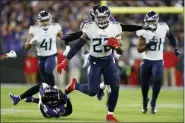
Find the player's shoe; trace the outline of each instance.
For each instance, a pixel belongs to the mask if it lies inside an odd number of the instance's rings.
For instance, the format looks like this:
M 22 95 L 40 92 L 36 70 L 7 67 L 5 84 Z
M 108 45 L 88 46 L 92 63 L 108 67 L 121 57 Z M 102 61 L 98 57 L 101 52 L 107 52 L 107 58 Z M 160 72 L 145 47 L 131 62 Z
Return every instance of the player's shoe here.
M 100 89 L 98 93 L 97 92 L 97 96 L 98 100 L 102 100 L 103 95 L 104 97 L 104 93 L 103 89 Z
M 77 82 L 78 81 L 74 78 L 73 77 L 70 83 L 69 83 L 65 89 L 65 94 L 69 94 L 70 93 L 75 89 L 75 85 Z
M 9 96 L 12 101 L 13 105 L 15 105 L 21 100 L 19 96 L 14 96 L 14 95 L 10 93 L 10 95 Z
M 33 96 L 28 96 L 30 97 L 26 97 L 25 102 L 33 102 L 34 98 Z
M 144 115 L 148 110 L 148 103 L 150 99 L 149 97 L 147 100 L 147 104 L 145 106 L 143 103 L 142 112 Z
M 151 114 L 156 114 L 157 111 L 155 106 L 151 106 Z
M 120 122 L 111 114 L 107 114 L 106 117 L 106 121 L 109 122 Z

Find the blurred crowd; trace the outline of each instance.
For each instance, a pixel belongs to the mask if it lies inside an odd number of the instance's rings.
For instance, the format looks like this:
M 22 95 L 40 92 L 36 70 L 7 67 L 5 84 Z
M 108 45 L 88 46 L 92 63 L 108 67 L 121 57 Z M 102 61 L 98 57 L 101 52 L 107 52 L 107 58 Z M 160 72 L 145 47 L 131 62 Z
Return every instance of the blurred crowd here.
M 92 6 L 96 4 L 100 4 L 100 2 L 95 0 L 91 1 L 73 1 L 69 0 L 59 1 L 29 1 L 7 0 L 1 0 L 1 21 L 0 19 L 1 26 L 1 52 L 7 52 L 13 49 L 21 56 L 25 57 L 24 64 L 24 70 L 26 81 L 30 83 L 34 83 L 39 81 L 38 65 L 36 55 L 35 49 L 33 48 L 28 52 L 23 51 L 22 48 L 28 34 L 28 30 L 31 25 L 37 24 L 37 15 L 41 10 L 45 10 L 49 12 L 52 16 L 53 22 L 57 22 L 62 26 L 62 30 L 64 34 L 68 34 L 72 32 L 78 31 L 80 27 L 80 23 L 84 20 L 89 19 L 89 13 Z M 178 60 L 173 54 L 173 50 L 170 46 L 167 39 L 165 46 L 164 57 L 165 61 L 164 64 L 165 68 L 164 73 L 164 85 L 169 86 L 167 85 L 177 86 L 182 85 L 182 75 L 183 71 L 184 45 L 184 20 L 182 14 L 160 14 L 160 21 L 166 22 L 169 26 L 171 30 L 175 35 L 177 39 L 178 43 L 179 50 L 181 51 L 181 55 Z M 124 32 L 123 35 L 124 53 L 120 60 L 117 62 L 120 73 L 121 80 L 121 84 L 139 85 L 139 68 L 141 60 L 141 54 L 138 53 L 136 48 L 138 41 L 135 32 L 133 33 Z M 81 54 L 79 53 L 71 60 L 68 71 L 62 75 L 56 75 L 57 81 L 62 87 L 71 77 L 75 77 L 79 80 L 86 82 L 87 72 L 86 68 L 82 68 L 83 63 L 83 59 Z M 161 1 L 151 0 L 147 1 L 143 0 L 133 1 L 127 1 L 107 1 L 108 6 L 172 6 L 181 7 L 184 5 L 183 1 L 171 0 L 165 0 Z M 132 24 L 143 25 L 143 19 L 145 14 L 121 14 L 113 15 L 118 22 L 125 24 Z M 63 42 L 61 40 L 57 40 L 59 57 L 57 58 L 61 59 L 61 55 L 65 47 Z

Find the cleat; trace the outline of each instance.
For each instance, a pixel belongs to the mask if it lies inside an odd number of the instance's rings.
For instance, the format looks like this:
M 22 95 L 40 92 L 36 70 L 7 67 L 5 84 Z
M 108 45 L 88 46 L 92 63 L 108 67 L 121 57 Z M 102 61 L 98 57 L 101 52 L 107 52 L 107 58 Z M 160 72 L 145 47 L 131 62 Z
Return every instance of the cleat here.
M 146 114 L 148 110 L 148 103 L 150 99 L 148 97 L 147 101 L 147 104 L 145 106 L 143 103 L 142 112 L 144 114 Z
M 151 114 L 156 114 L 157 111 L 155 106 L 151 106 Z
M 20 97 L 18 96 L 14 96 L 14 95 L 10 93 L 10 95 L 9 96 L 12 101 L 13 105 L 15 105 L 20 101 Z
M 111 114 L 107 114 L 106 117 L 106 121 L 109 122 L 120 122 Z
M 101 88 L 97 94 L 97 96 L 98 100 L 102 100 L 103 95 L 104 97 L 104 92 Z
M 69 83 L 65 89 L 65 94 L 69 94 L 70 93 L 75 89 L 75 85 L 77 82 L 78 81 L 74 78 L 73 77 L 70 83 Z
M 26 97 L 25 102 L 33 102 L 34 98 L 33 96 L 28 96 L 30 97 Z

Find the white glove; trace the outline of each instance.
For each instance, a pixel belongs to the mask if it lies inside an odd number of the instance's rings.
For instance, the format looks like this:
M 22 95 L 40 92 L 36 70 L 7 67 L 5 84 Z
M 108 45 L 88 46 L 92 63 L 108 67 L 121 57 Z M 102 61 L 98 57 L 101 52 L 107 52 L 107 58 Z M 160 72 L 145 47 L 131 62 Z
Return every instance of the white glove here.
M 84 57 L 84 62 L 82 67 L 85 68 L 88 64 L 88 60 L 89 54 L 85 54 Z
M 7 58 L 16 58 L 17 56 L 15 51 L 13 50 L 12 50 L 8 53 L 5 54 L 9 57 Z
M 119 59 L 121 55 L 117 54 L 115 50 L 113 51 L 114 55 L 114 58 L 115 56 L 116 60 L 120 60 Z
M 71 46 L 67 45 L 64 52 L 63 53 L 64 56 L 68 56 L 67 55 L 70 50 L 70 47 Z

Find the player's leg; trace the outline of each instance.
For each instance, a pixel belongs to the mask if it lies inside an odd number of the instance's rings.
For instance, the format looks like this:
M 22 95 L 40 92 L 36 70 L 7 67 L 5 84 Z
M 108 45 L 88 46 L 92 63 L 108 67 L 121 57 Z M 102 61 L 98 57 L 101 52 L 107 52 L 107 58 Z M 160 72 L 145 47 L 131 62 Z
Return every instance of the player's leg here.
M 53 72 L 55 68 L 57 63 L 57 59 L 55 55 L 48 57 L 45 62 L 44 71 L 45 76 L 44 74 L 44 76 L 47 84 L 52 86 L 55 85 L 55 80 Z
M 88 74 L 88 84 L 78 84 L 78 82 L 75 86 L 75 90 L 81 91 L 81 92 L 86 94 L 90 96 L 94 96 L 98 93 L 100 81 L 101 75 L 101 67 L 97 64 L 90 64 L 90 70 Z
M 150 69 L 151 63 L 147 60 L 143 60 L 141 63 L 140 69 L 140 73 L 141 87 L 142 93 L 143 103 L 142 112 L 145 113 L 146 113 L 148 109 L 147 106 L 148 108 L 148 103 L 149 99 L 148 96 L 149 87 L 150 81 L 149 83 L 152 74 L 151 71 L 151 67 Z
M 151 113 L 154 114 L 156 113 L 156 101 L 158 97 L 161 87 L 162 78 L 163 72 L 163 62 L 162 60 L 160 61 L 155 61 L 152 67 L 152 71 L 153 83 L 153 90 L 152 94 L 151 107 Z
M 104 95 L 105 83 L 103 82 L 101 82 L 99 86 L 99 89 L 97 95 L 98 100 L 102 100 L 102 98 Z
M 31 99 L 29 100 L 33 100 L 35 99 L 31 96 L 34 95 L 39 92 L 40 84 L 38 84 L 34 86 L 27 90 L 19 96 L 15 96 L 12 94 L 9 95 L 11 100 L 12 100 L 13 104 L 16 105 L 19 101 L 28 97 L 29 98 Z
M 119 88 L 120 80 L 116 66 L 114 62 L 113 61 L 109 61 L 111 62 L 104 67 L 102 72 L 104 76 L 105 81 L 110 85 L 111 89 L 111 91 L 108 98 L 108 113 L 106 117 L 106 120 L 111 121 L 117 121 L 117 120 L 114 116 L 113 118 L 113 113 L 116 106 L 119 94 Z
M 13 104 L 15 105 L 21 100 L 27 98 L 32 98 L 28 100 L 32 100 L 34 98 L 31 96 L 39 92 L 40 84 L 40 83 L 36 85 L 30 88 L 20 95 L 19 96 L 15 96 L 12 94 L 9 95 L 11 100 L 12 100 Z M 43 58 L 39 57 L 39 71 L 41 75 L 42 82 L 46 80 L 44 79 L 47 78 L 43 76 L 45 76 L 44 69 L 45 62 L 45 58 Z

